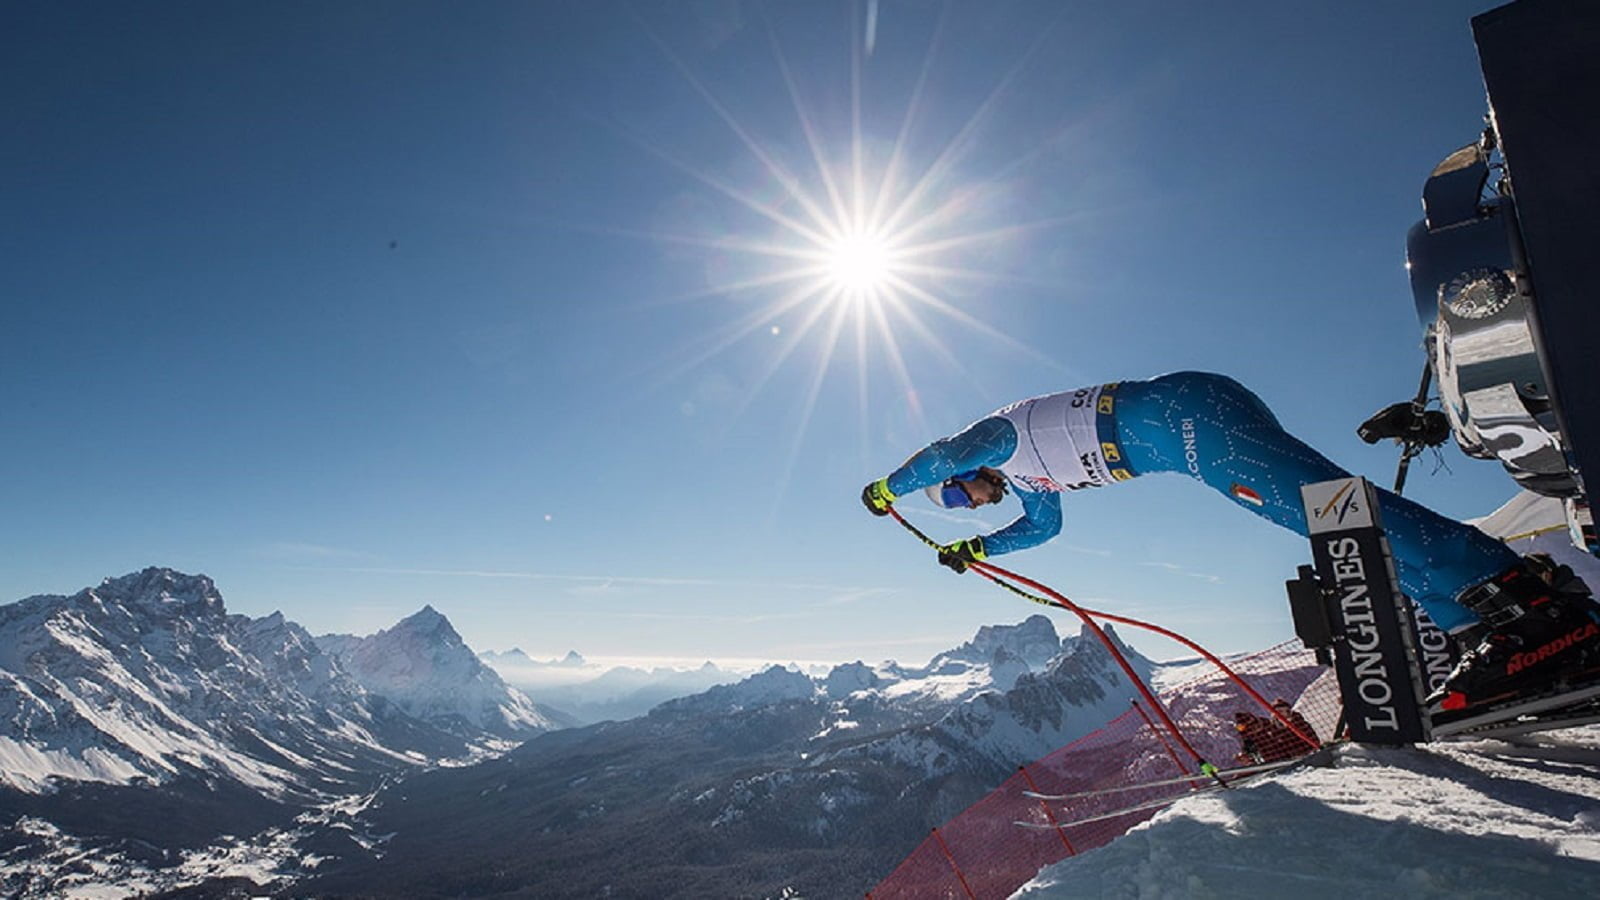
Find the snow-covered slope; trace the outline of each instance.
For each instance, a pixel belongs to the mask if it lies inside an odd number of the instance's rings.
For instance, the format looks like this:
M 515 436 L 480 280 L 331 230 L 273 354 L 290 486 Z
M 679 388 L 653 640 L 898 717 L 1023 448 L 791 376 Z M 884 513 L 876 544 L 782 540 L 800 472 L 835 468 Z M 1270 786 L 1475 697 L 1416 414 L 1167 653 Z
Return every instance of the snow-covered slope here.
M 1456 898 L 1589 898 L 1600 896 L 1600 725 L 1517 739 L 1451 742 L 1410 749 L 1347 746 L 1339 749 L 1332 768 L 1307 768 L 1235 789 L 1186 799 L 1107 846 L 1048 868 L 1015 895 L 1028 900 L 1089 897 L 1347 898 L 1354 897 Z
M 394 702 L 409 715 L 465 738 L 485 732 L 506 739 L 520 739 L 556 727 L 523 692 L 509 686 L 468 648 L 446 618 L 429 605 L 394 626 L 370 636 L 328 635 L 316 638 L 317 646 L 340 662 L 363 687 Z

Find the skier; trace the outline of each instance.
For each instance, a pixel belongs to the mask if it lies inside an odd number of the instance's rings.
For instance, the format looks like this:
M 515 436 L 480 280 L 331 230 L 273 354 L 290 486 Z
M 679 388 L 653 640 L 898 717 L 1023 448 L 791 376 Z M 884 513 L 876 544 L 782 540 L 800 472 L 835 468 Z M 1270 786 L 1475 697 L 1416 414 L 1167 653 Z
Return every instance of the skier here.
M 1306 536 L 1300 486 L 1350 476 L 1347 472 L 1287 432 L 1260 398 L 1230 377 L 1206 372 L 1176 372 L 1151 379 L 1099 385 L 1021 400 L 921 449 L 892 473 L 865 486 L 861 500 L 875 515 L 885 515 L 896 500 L 920 488 L 939 506 L 973 508 L 999 502 L 1013 488 L 1023 514 L 1000 530 L 940 546 L 937 561 L 961 574 L 969 563 L 1039 545 L 1060 532 L 1062 492 L 1102 486 L 1154 472 L 1184 473 L 1221 492 L 1250 511 Z M 1569 675 L 1600 661 L 1600 609 L 1581 580 L 1524 559 L 1488 535 L 1380 488 L 1380 510 L 1402 586 L 1463 649 L 1461 661 L 1428 702 L 1452 711 Z
M 1294 726 L 1294 730 L 1284 726 L 1278 721 L 1273 721 L 1277 727 L 1276 736 L 1277 752 L 1283 753 L 1282 758 L 1287 758 L 1294 755 L 1316 749 L 1315 747 L 1307 747 L 1305 740 L 1299 735 L 1315 736 L 1316 732 L 1304 715 L 1293 709 L 1286 699 L 1278 698 L 1272 704 L 1273 710 Z
M 1240 741 L 1240 750 L 1233 760 L 1236 765 L 1247 766 L 1263 763 L 1268 761 L 1262 751 L 1262 739 L 1269 731 L 1273 723 L 1269 720 L 1245 711 L 1236 711 L 1234 715 L 1234 726 Z
M 1277 762 L 1303 755 L 1316 748 L 1307 746 L 1306 741 L 1276 719 L 1252 714 L 1246 711 L 1237 711 L 1234 715 L 1234 726 L 1241 743 L 1241 749 L 1234 761 L 1240 765 Z M 1275 710 L 1309 736 L 1316 733 L 1300 713 L 1292 711 L 1286 701 L 1280 700 L 1272 704 Z

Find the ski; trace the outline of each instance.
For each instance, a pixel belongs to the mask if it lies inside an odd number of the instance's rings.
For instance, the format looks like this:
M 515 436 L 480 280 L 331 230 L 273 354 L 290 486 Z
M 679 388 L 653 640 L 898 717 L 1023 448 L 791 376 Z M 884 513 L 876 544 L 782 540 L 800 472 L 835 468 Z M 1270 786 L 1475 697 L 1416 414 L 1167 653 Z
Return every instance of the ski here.
M 1546 715 L 1488 725 L 1466 732 L 1460 732 L 1457 736 L 1500 738 L 1580 726 L 1600 722 L 1600 702 L 1590 702 L 1562 709 Z
M 1545 730 L 1550 727 L 1568 727 L 1564 725 L 1541 725 L 1541 721 L 1556 720 L 1560 712 L 1570 707 L 1588 707 L 1600 696 L 1600 681 L 1575 690 L 1551 693 L 1536 697 L 1505 701 L 1475 713 L 1469 710 L 1467 715 L 1434 724 L 1431 730 L 1434 738 L 1491 730 L 1497 726 L 1514 727 L 1520 725 L 1532 725 L 1521 730 Z M 1523 717 L 1534 717 L 1531 721 Z
M 1028 822 L 1017 820 L 1012 824 L 1027 828 L 1039 830 L 1073 827 L 1119 817 L 1133 813 L 1170 805 L 1187 797 L 1226 790 L 1229 786 L 1217 784 L 1211 784 L 1166 797 L 1124 807 L 1104 813 L 1063 822 L 1051 823 Z
M 1085 798 L 1194 781 L 1207 781 L 1214 776 L 1209 773 L 1196 773 L 1187 775 L 1112 787 L 1071 793 L 1049 794 L 1031 791 L 1022 791 L 1025 797 L 1045 801 L 1060 801 Z M 1308 756 L 1286 760 L 1218 770 L 1213 775 L 1225 780 L 1284 768 L 1298 764 Z

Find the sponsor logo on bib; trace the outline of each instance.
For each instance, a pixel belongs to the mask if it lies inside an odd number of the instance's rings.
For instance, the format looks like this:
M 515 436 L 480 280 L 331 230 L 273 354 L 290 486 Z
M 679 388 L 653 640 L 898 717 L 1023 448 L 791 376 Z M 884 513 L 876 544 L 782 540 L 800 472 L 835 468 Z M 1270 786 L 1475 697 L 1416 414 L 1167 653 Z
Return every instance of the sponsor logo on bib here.
M 1067 489 L 1047 476 L 1017 474 L 1008 477 L 1025 485 L 1029 490 L 1037 492 L 1063 492 Z

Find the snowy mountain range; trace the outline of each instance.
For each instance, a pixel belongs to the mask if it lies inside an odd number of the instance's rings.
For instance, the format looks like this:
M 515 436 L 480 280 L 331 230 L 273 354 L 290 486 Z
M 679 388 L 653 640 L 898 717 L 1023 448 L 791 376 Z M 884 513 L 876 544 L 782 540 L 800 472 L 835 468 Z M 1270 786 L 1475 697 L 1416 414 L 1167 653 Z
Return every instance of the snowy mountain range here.
M 497 668 L 503 666 L 536 670 L 545 669 L 582 669 L 589 665 L 588 661 L 575 650 L 571 650 L 562 658 L 549 661 L 535 660 L 518 647 L 508 651 L 501 652 L 493 651 L 483 651 L 478 654 L 483 661 Z
M 159 858 L 225 834 L 283 824 L 306 808 L 361 794 L 401 772 L 449 761 L 467 762 L 510 747 L 510 741 L 552 728 L 527 699 L 479 663 L 442 616 L 429 608 L 370 638 L 317 638 L 276 613 L 259 619 L 229 613 L 210 578 L 152 567 L 67 596 L 41 595 L 0 607 L 0 820 L 14 831 L 9 858 L 39 844 L 20 823 L 25 819 L 118 846 L 130 840 L 160 849 Z
M 607 720 L 623 720 L 646 714 L 650 709 L 670 699 L 695 694 L 717 685 L 735 682 L 749 673 L 722 668 L 708 661 L 696 668 L 616 666 L 609 667 L 592 663 L 574 650 L 554 661 L 534 660 L 518 648 L 505 652 L 485 651 L 478 656 L 509 684 L 539 699 L 540 706 L 571 724 L 590 724 Z
M 645 717 L 543 735 L 496 761 L 464 769 L 419 774 L 377 794 L 360 816 L 364 832 L 392 835 L 381 848 L 360 849 L 330 833 L 306 835 L 304 847 L 327 860 L 304 887 L 314 893 L 375 895 L 426 882 L 423 897 L 513 890 L 544 896 L 774 896 L 789 886 L 810 897 L 858 894 L 945 816 L 975 799 L 1024 760 L 1088 732 L 1126 710 L 1131 688 L 1104 648 L 1091 636 L 1059 638 L 1050 619 L 1037 615 L 1018 625 L 993 626 L 921 667 L 848 663 L 817 677 L 777 665 L 740 681 L 660 704 Z M 1136 666 L 1150 671 L 1160 667 L 1133 653 Z
M 700 823 L 735 856 L 765 853 L 752 832 L 799 815 L 824 856 L 840 836 L 855 833 L 863 848 L 915 833 L 876 819 L 883 799 L 905 792 L 945 791 L 949 802 L 974 795 L 1012 756 L 1098 726 L 1118 678 L 1080 637 L 1061 641 L 1046 617 L 989 628 L 921 668 L 853 662 L 816 677 L 776 665 L 740 681 L 662 703 L 647 717 L 551 732 L 548 718 L 473 655 L 439 612 L 428 608 L 371 637 L 312 636 L 276 615 L 258 619 L 227 614 L 210 579 L 151 568 L 66 597 L 35 597 L 0 609 L 9 722 L 4 736 L 9 786 L 0 792 L 0 812 L 10 815 L 11 849 L 0 858 L 6 888 L 42 897 L 71 884 L 119 883 L 151 889 L 201 882 L 250 858 L 261 883 L 322 885 L 374 864 L 385 893 L 416 888 L 405 880 L 433 865 L 445 871 L 494 847 L 573 827 L 579 843 L 625 842 L 634 825 L 603 810 L 631 808 Z M 457 768 L 467 787 L 429 764 L 506 747 L 506 738 L 531 732 L 538 738 L 499 760 Z M 181 830 L 158 820 L 141 830 L 118 826 L 156 797 L 194 825 Z M 67 815 L 61 807 L 83 808 L 96 783 L 116 796 L 100 817 Z M 662 857 L 641 851 L 627 870 L 641 879 Z M 63 882 L 53 872 L 64 858 L 93 860 Z M 863 849 L 853 876 L 865 877 L 876 859 Z M 210 806 L 195 802 L 202 785 L 221 791 Z M 130 852 L 129 836 L 158 850 Z M 449 837 L 427 833 L 453 819 Z M 1071 696 L 1091 701 L 1073 710 Z

